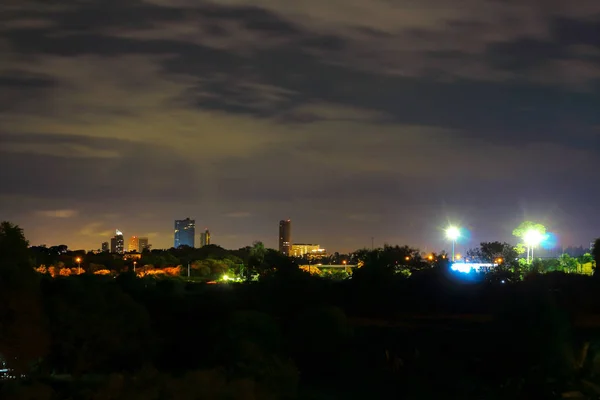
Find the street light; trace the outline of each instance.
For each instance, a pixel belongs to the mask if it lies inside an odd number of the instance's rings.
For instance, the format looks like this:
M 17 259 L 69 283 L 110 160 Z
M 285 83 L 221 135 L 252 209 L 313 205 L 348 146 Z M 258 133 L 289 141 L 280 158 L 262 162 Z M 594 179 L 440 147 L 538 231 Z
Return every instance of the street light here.
M 134 261 L 133 264 L 133 269 L 134 275 L 136 271 L 136 267 L 137 261 Z
M 544 239 L 544 235 L 540 231 L 532 229 L 525 233 L 523 237 L 524 241 L 527 246 L 527 263 L 530 263 L 530 253 L 531 251 L 531 263 L 533 260 L 533 250 L 535 246 L 539 245 Z
M 455 245 L 456 241 L 460 236 L 460 232 L 459 228 L 452 226 L 451 226 L 446 229 L 445 233 L 447 238 L 452 241 L 452 260 L 454 263 L 455 259 Z
M 78 257 L 74 260 L 78 263 L 78 275 L 81 274 L 81 259 L 82 258 Z

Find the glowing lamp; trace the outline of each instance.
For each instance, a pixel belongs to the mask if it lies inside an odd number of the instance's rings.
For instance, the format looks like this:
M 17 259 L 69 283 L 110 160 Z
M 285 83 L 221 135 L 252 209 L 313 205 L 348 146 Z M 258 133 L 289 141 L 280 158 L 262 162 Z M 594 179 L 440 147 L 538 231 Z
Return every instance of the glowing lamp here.
M 528 230 L 523 237 L 524 240 L 527 245 L 532 247 L 536 246 L 544 240 L 544 235 L 542 235 L 539 231 L 535 230 Z
M 447 238 L 454 241 L 460 237 L 460 231 L 457 227 L 451 226 L 452 227 L 448 227 L 445 232 Z

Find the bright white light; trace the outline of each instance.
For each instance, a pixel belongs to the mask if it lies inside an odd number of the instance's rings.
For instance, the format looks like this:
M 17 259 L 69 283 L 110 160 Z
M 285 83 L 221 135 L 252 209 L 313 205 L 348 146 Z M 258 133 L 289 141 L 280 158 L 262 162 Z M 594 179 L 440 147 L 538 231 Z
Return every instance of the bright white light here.
M 458 272 L 464 273 L 468 273 L 473 269 L 473 265 L 471 264 L 459 263 L 455 263 L 451 265 L 451 270 Z
M 523 237 L 524 240 L 526 245 L 534 247 L 536 246 L 544 240 L 544 235 L 542 235 L 539 231 L 535 230 L 528 230 Z
M 224 275 L 223 278 L 223 280 L 229 280 L 229 279 L 228 275 Z
M 476 270 L 481 270 L 483 268 L 492 268 L 497 266 L 496 264 L 488 263 L 453 263 L 450 268 L 452 270 L 457 272 L 466 273 L 470 273 L 472 269 L 473 270 L 478 271 Z
M 446 229 L 446 237 L 451 240 L 456 240 L 459 236 L 460 238 L 460 231 L 457 227 L 451 226 Z

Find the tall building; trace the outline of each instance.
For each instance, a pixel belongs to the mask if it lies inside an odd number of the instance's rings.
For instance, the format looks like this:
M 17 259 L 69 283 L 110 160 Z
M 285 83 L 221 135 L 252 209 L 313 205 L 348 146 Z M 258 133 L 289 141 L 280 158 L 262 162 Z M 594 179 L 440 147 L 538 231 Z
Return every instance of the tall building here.
M 200 247 L 203 247 L 211 244 L 211 238 L 210 233 L 208 229 L 206 229 L 205 232 L 201 233 L 200 236 Z
M 138 252 L 142 253 L 145 250 L 149 250 L 150 248 L 148 237 L 139 237 L 138 240 Z
M 108 252 L 110 251 L 109 242 L 102 242 L 102 245 L 101 246 L 102 252 Z
M 290 255 L 294 257 L 313 256 L 326 256 L 326 250 L 321 248 L 319 244 L 292 244 L 290 248 Z
M 185 245 L 191 247 L 195 247 L 195 220 L 190 219 L 189 217 L 184 220 L 175 220 L 174 233 L 174 247 L 177 248 L 180 246 Z
M 279 224 L 279 251 L 285 255 L 290 256 L 291 238 L 291 220 L 287 220 L 281 220 Z
M 139 240 L 137 236 L 133 236 L 129 239 L 128 248 L 128 252 L 139 252 Z
M 123 254 L 124 252 L 124 238 L 123 233 L 118 230 L 115 231 L 115 237 L 114 235 L 111 239 L 111 253 Z

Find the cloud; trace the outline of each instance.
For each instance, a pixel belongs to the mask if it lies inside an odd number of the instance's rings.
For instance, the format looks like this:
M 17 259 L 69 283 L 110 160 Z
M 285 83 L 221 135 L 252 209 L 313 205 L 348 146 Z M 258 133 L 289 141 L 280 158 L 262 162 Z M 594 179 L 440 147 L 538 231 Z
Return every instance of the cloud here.
M 353 214 L 348 216 L 348 219 L 359 222 L 366 223 L 375 223 L 381 221 L 381 216 L 380 214 L 372 213 L 364 213 L 362 214 Z
M 580 209 L 585 198 L 594 198 L 594 189 L 587 185 L 599 163 L 592 150 L 598 147 L 599 116 L 597 23 L 592 17 L 598 10 L 597 2 L 546 4 L 542 10 L 535 1 L 465 1 L 457 8 L 436 0 L 418 2 L 337 0 L 331 2 L 229 1 L 123 1 L 118 3 L 92 1 L 55 5 L 29 1 L 0 8 L 0 90 L 8 95 L 0 97 L 0 181 L 0 208 L 7 217 L 22 217 L 34 236 L 54 231 L 52 226 L 38 227 L 27 210 L 79 209 L 78 223 L 64 221 L 62 241 L 84 226 L 87 237 L 110 237 L 115 224 L 129 232 L 158 232 L 155 246 L 168 247 L 173 218 L 195 214 L 203 225 L 237 236 L 222 237 L 224 246 L 241 247 L 254 239 L 275 238 L 276 223 L 290 215 L 307 234 L 329 247 L 328 238 L 340 236 L 333 226 L 349 233 L 343 237 L 360 238 L 357 225 L 377 219 L 378 237 L 403 237 L 397 226 L 424 226 L 423 215 L 443 219 L 447 208 L 468 214 L 493 202 L 509 216 L 524 197 L 534 197 Z M 575 199 L 556 193 L 556 182 L 565 182 L 561 193 L 579 192 Z M 256 224 L 242 223 L 249 209 Z
M 78 215 L 78 211 L 76 210 L 69 209 L 66 209 L 62 210 L 49 210 L 39 211 L 36 213 L 40 216 L 50 218 L 70 218 L 74 217 Z
M 226 213 L 225 216 L 229 218 L 247 218 L 251 216 L 252 216 L 252 214 L 248 212 L 240 211 L 236 212 L 234 212 Z
M 493 61 L 498 58 L 493 52 L 495 47 L 531 41 L 552 45 L 556 39 L 564 41 L 565 31 L 570 33 L 569 42 L 589 43 L 594 36 L 594 21 L 590 16 L 600 13 L 600 7 L 595 1 L 582 1 L 581 7 L 555 3 L 542 7 L 535 1 L 511 2 L 468 0 L 457 9 L 439 0 L 428 0 L 413 4 L 402 1 L 375 0 L 367 2 L 359 0 L 329 2 L 325 5 L 314 0 L 297 4 L 292 2 L 232 0 L 213 2 L 208 6 L 203 2 L 182 0 L 178 1 L 151 0 L 146 2 L 170 9 L 183 6 L 192 17 L 182 21 L 169 21 L 169 25 L 178 24 L 177 29 L 159 25 L 130 35 L 140 35 L 144 38 L 170 37 L 178 40 L 206 44 L 207 33 L 200 31 L 200 20 L 218 15 L 220 25 L 238 27 L 221 33 L 217 39 L 229 44 L 223 48 L 244 52 L 260 50 L 257 45 L 270 47 L 295 44 L 300 50 L 319 57 L 323 62 L 385 74 L 408 77 L 426 76 L 430 79 L 452 80 L 461 79 L 492 81 L 524 80 L 538 82 L 539 70 L 516 71 L 506 65 L 499 65 Z M 559 71 L 545 70 L 544 84 L 571 84 L 571 80 Z M 338 42 L 337 46 L 310 48 L 306 46 L 308 31 L 314 37 L 329 38 L 329 43 Z M 540 64 L 547 60 L 542 49 L 532 48 L 526 56 L 530 59 L 537 57 Z M 276 36 L 267 27 L 278 19 L 279 29 Z M 519 62 L 519 54 L 506 54 L 513 62 Z M 560 61 L 560 54 L 555 54 L 549 60 Z M 260 21 L 265 30 L 247 28 L 260 25 Z M 594 75 L 586 77 L 588 82 L 598 78 Z M 177 31 L 186 33 L 172 37 Z
M 109 237 L 114 236 L 115 232 L 114 230 L 110 230 L 105 228 L 104 222 L 91 222 L 81 227 L 78 233 L 82 236 L 91 237 L 103 237 L 108 239 Z
M 116 158 L 120 156 L 119 152 L 91 148 L 86 146 L 66 143 L 58 144 L 24 143 L 16 143 L 14 142 L 5 144 L 0 151 L 29 154 L 36 154 L 60 157 L 85 158 Z

